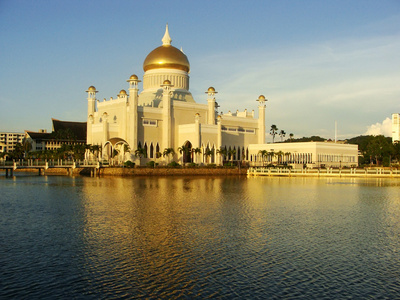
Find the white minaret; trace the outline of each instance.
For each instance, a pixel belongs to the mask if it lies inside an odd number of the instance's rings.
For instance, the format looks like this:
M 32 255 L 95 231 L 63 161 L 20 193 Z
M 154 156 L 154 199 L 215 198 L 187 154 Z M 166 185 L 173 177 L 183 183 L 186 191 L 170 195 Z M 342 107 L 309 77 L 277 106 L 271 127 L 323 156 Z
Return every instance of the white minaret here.
M 208 96 L 207 100 L 208 102 L 208 113 L 207 124 L 214 125 L 215 125 L 215 113 L 216 105 L 215 94 L 219 93 L 215 91 L 214 87 L 209 87 L 206 93 Z
M 138 114 L 137 110 L 138 106 L 138 83 L 141 82 L 134 73 L 127 81 L 129 84 L 129 113 L 127 125 L 128 126 L 127 130 L 128 142 L 132 150 L 137 149 L 138 143 L 137 137 L 138 135 Z
M 162 116 L 163 114 L 163 139 L 162 143 L 164 149 L 168 148 L 172 148 L 172 129 L 171 118 L 172 120 L 171 111 L 171 87 L 174 87 L 173 86 L 169 80 L 165 80 L 163 84 L 161 86 L 163 89 L 162 103 L 163 105 Z
M 264 144 L 265 142 L 265 110 L 266 106 L 265 103 L 267 100 L 264 95 L 260 95 L 257 100 L 259 103 L 258 108 L 259 108 L 258 127 L 259 130 L 258 135 L 258 144 Z
M 93 115 L 95 111 L 95 109 L 96 93 L 98 92 L 94 86 L 90 86 L 86 92 L 88 93 L 88 99 L 87 97 L 88 103 L 88 116 Z
M 96 93 L 98 92 L 94 86 L 90 86 L 86 92 L 88 93 L 88 99 L 87 97 L 88 104 L 87 123 L 87 138 L 86 142 L 87 144 L 91 144 L 93 143 L 92 126 L 92 125 L 94 121 L 95 105 L 96 99 Z

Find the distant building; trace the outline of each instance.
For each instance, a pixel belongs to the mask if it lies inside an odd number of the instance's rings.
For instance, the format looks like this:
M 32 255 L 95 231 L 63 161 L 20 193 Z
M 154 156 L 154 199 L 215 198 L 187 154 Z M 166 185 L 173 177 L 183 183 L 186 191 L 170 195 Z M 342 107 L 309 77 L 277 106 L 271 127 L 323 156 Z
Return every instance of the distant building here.
M 52 131 L 53 132 L 49 133 L 45 130 L 41 130 L 38 132 L 26 131 L 27 136 L 27 140 L 31 143 L 32 147 L 31 151 L 54 150 L 60 148 L 62 144 L 86 144 L 86 129 L 87 125 L 86 122 L 79 122 L 61 121 L 56 119 L 52 119 Z
M 0 152 L 10 152 L 14 150 L 17 143 L 22 143 L 26 133 L 1 132 L 0 133 Z
M 330 142 L 294 142 L 292 143 L 253 144 L 249 146 L 249 151 L 250 161 L 252 165 L 259 165 L 271 163 L 277 163 L 286 164 L 294 166 L 298 165 L 310 167 L 353 167 L 358 166 L 358 145 L 348 144 L 342 144 Z M 260 151 L 266 150 L 269 154 L 264 158 L 260 152 Z
M 392 115 L 392 142 L 395 143 L 400 141 L 400 115 L 399 113 L 395 113 L 393 114 Z

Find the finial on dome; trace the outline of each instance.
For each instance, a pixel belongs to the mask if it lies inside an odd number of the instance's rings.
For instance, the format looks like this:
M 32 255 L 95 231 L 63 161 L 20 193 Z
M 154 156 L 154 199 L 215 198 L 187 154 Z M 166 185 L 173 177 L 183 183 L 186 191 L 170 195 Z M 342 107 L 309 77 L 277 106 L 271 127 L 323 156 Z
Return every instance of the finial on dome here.
M 172 40 L 169 34 L 168 26 L 168 22 L 166 25 L 166 30 L 163 38 L 162 39 L 163 45 L 171 45 Z

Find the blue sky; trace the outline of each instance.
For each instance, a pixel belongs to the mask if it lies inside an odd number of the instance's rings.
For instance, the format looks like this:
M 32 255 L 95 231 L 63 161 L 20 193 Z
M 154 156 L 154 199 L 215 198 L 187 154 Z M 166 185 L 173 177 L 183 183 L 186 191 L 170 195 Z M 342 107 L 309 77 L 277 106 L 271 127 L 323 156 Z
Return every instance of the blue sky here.
M 85 90 L 92 84 L 99 90 L 98 99 L 115 97 L 121 89 L 127 89 L 126 79 L 132 74 L 143 76 L 142 64 L 147 54 L 159 45 L 168 22 L 173 46 L 183 49 L 191 64 L 190 89 L 197 103 L 206 103 L 205 92 L 210 85 L 218 90 L 217 98 L 222 112 L 258 109 L 256 100 L 261 93 L 267 97 L 266 126 L 273 124 L 296 137 L 318 135 L 328 138 L 334 138 L 335 119 L 338 124 L 338 138 L 348 138 L 367 133 L 390 135 L 390 118 L 392 113 L 400 111 L 400 1 L 157 1 L 59 1 L 53 0 L 41 1 L 0 0 L 0 131 L 14 131 L 51 129 L 51 118 L 75 121 L 86 121 L 87 107 Z

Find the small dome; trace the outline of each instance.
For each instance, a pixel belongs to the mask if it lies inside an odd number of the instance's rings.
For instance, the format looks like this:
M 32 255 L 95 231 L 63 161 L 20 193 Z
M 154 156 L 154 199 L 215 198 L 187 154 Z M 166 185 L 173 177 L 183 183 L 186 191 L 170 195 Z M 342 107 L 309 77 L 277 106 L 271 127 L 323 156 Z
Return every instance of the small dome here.
M 96 88 L 94 86 L 90 86 L 88 89 L 88 91 L 96 91 Z
M 204 93 L 209 94 L 216 94 L 219 92 L 216 92 L 214 87 L 209 87 L 207 91 Z
M 130 76 L 130 80 L 138 80 L 138 79 L 137 75 L 134 74 Z
M 125 90 L 121 90 L 119 94 L 122 95 L 126 95 L 127 94 Z
M 264 95 L 260 95 L 258 98 L 258 100 L 265 100 L 266 99 Z
M 165 80 L 164 80 L 163 84 L 166 85 L 171 85 L 171 82 L 167 79 Z

